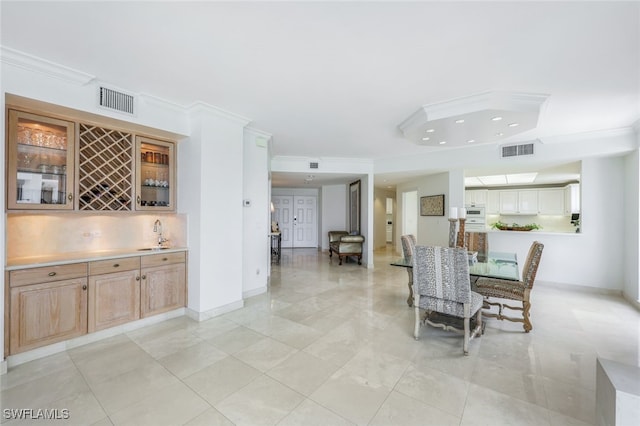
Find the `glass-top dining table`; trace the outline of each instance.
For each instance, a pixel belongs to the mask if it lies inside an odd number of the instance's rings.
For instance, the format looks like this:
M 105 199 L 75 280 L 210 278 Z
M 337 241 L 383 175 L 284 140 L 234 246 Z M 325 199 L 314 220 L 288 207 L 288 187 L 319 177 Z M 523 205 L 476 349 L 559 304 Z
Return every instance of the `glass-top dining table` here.
M 473 288 L 473 283 L 480 277 L 486 277 L 503 279 L 516 281 L 520 279 L 516 253 L 500 252 L 489 252 L 485 262 L 470 262 L 469 271 L 470 278 Z M 413 304 L 413 278 L 412 261 L 411 257 L 401 257 L 390 263 L 393 266 L 403 267 L 407 270 L 409 279 L 408 283 L 409 291 L 409 296 L 406 303 L 411 307 Z

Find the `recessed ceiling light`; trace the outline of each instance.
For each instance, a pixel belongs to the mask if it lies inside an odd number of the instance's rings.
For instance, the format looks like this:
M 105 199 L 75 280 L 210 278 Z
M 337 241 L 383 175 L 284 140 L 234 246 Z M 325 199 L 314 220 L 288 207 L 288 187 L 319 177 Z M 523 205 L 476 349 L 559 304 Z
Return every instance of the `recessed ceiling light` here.
M 422 139 L 423 141 L 427 141 L 431 139 L 428 137 L 423 137 Z
M 497 135 L 495 136 L 502 136 L 505 134 L 501 132 L 499 132 L 495 134 Z
M 459 119 L 454 121 L 456 122 L 454 123 L 461 124 L 465 122 L 465 120 L 463 119 Z
M 431 133 L 435 132 L 435 129 L 427 129 L 426 131 L 427 133 Z
M 519 126 L 519 123 L 517 123 L 513 122 L 515 123 L 511 123 L 507 126 L 510 127 L 515 127 Z
M 440 141 L 439 144 L 442 145 L 446 144 L 448 142 L 444 141 Z
M 474 143 L 475 141 L 475 139 L 471 139 L 467 140 L 467 143 Z
M 502 120 L 502 117 L 500 116 L 494 116 L 496 117 L 492 117 L 491 120 L 494 121 L 498 121 Z

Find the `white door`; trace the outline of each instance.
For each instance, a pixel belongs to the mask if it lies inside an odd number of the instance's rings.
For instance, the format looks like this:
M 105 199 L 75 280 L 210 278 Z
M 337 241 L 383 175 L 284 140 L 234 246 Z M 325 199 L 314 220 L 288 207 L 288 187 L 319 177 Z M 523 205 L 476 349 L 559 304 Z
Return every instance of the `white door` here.
M 282 247 L 291 247 L 292 243 L 291 239 L 293 231 L 293 196 L 272 196 L 272 201 L 274 206 L 274 210 L 272 214 L 272 221 L 277 222 L 281 233 L 281 241 Z
M 317 247 L 317 198 L 313 196 L 281 196 L 275 195 L 271 197 L 274 205 L 273 220 L 278 223 L 281 233 L 282 240 L 281 241 L 283 248 L 299 247 Z
M 411 234 L 417 236 L 417 224 L 418 202 L 417 191 L 411 191 L 402 193 L 402 203 L 403 201 L 402 212 L 403 221 L 402 226 L 402 235 L 406 235 Z
M 293 200 L 294 204 L 293 229 L 294 231 L 293 241 L 294 247 L 317 247 L 317 232 L 316 197 L 310 196 L 294 196 Z

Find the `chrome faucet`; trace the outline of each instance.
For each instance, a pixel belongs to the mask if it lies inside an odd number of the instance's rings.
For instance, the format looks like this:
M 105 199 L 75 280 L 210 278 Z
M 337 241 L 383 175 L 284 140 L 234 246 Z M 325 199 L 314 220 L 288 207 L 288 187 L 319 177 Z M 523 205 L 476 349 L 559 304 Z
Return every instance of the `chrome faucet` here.
M 162 236 L 162 225 L 161 220 L 157 219 L 154 224 L 153 231 L 154 233 L 158 233 L 158 248 L 161 248 L 164 243 L 168 241 L 167 239 Z

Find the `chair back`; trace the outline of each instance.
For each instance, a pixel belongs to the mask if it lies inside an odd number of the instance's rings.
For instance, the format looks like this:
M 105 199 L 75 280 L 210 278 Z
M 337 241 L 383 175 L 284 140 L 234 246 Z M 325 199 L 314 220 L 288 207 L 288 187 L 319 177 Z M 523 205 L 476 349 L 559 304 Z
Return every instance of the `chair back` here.
M 523 275 L 522 280 L 526 288 L 532 289 L 538 268 L 540 262 L 541 256 L 544 246 L 545 245 L 537 241 L 534 241 L 531 246 L 528 253 L 523 269 Z
M 401 236 L 401 240 L 403 252 L 404 257 L 407 258 L 411 257 L 413 254 L 413 249 L 416 245 L 417 241 L 415 236 L 411 234 L 406 234 L 408 235 L 403 235 Z
M 485 262 L 488 255 L 488 234 L 485 232 L 465 232 L 465 239 L 467 242 L 467 247 L 469 251 L 474 251 L 478 253 L 478 261 Z
M 413 264 L 413 278 L 414 292 L 420 295 L 462 303 L 471 303 L 471 293 L 467 250 L 463 248 L 455 248 L 432 246 L 418 246 L 414 247 L 412 260 Z

